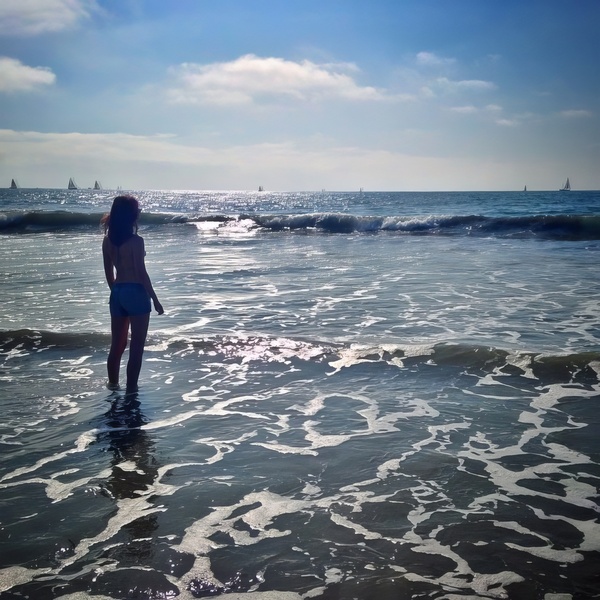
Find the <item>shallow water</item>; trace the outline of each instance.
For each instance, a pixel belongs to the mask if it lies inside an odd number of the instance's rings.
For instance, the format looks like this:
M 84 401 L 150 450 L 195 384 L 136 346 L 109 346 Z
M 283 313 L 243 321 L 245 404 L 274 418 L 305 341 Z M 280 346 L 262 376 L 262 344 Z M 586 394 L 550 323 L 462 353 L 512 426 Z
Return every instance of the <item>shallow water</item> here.
M 35 214 L 0 234 L 3 261 L 0 305 L 1 462 L 0 467 L 0 593 L 3 598 L 52 598 L 91 594 L 113 598 L 187 598 L 223 594 L 230 598 L 546 598 L 592 598 L 599 590 L 600 525 L 598 521 L 600 358 L 598 239 L 593 224 L 600 202 L 596 192 L 570 196 L 568 207 L 558 194 L 537 195 L 528 204 L 521 194 L 415 195 L 143 193 L 148 267 L 167 315 L 152 318 L 139 395 L 104 390 L 109 325 L 96 219 L 110 204 L 109 194 L 26 191 L 10 198 L 9 219 Z M 473 215 L 489 217 L 484 229 L 473 230 Z M 561 229 L 541 218 L 545 214 L 560 215 Z M 438 227 L 458 215 L 459 226 Z

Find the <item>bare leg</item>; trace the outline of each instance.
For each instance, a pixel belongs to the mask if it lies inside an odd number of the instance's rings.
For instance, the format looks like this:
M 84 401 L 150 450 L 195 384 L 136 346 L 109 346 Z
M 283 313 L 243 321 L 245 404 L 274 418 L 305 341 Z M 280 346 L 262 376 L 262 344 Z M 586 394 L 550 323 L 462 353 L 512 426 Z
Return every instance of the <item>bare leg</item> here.
M 129 317 L 111 317 L 111 345 L 108 357 L 107 366 L 109 386 L 114 387 L 118 386 L 120 366 L 121 359 L 127 345 L 127 338 L 129 326 Z
M 131 329 L 131 337 L 128 364 L 127 365 L 127 390 L 133 392 L 138 390 L 138 381 L 141 368 L 144 349 L 149 323 L 150 314 L 148 314 L 130 317 Z

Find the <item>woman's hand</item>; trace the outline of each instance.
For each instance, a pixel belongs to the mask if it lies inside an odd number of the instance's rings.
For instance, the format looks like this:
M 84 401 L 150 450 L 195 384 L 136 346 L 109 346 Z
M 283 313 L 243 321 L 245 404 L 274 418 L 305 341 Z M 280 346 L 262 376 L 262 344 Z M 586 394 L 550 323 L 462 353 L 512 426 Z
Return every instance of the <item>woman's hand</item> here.
M 164 310 L 162 305 L 161 304 L 158 300 L 154 300 L 153 303 L 154 303 L 154 307 L 159 316 L 160 315 L 164 314 Z

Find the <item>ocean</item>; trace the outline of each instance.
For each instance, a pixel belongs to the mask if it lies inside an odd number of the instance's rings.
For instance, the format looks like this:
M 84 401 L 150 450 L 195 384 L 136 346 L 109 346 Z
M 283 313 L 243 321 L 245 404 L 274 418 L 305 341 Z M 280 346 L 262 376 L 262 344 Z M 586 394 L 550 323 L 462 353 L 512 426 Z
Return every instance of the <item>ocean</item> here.
M 166 314 L 152 316 L 138 395 L 105 389 L 109 335 L 108 290 L 102 269 L 100 220 L 117 192 L 101 190 L 0 189 L 0 599 L 183 598 L 221 597 L 233 600 L 377 600 L 490 598 L 568 600 L 600 597 L 600 192 L 333 193 L 138 191 L 147 267 Z

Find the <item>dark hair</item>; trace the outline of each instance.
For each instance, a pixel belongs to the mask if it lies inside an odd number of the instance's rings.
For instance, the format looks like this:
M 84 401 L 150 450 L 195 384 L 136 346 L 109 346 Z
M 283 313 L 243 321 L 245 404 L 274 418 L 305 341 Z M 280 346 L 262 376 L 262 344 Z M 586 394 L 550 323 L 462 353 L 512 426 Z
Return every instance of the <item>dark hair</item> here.
M 112 205 L 110 213 L 106 215 L 102 218 L 101 223 L 104 227 L 104 232 L 115 246 L 120 246 L 138 231 L 137 222 L 140 212 L 138 200 L 134 196 L 128 195 L 123 195 L 115 198 Z

